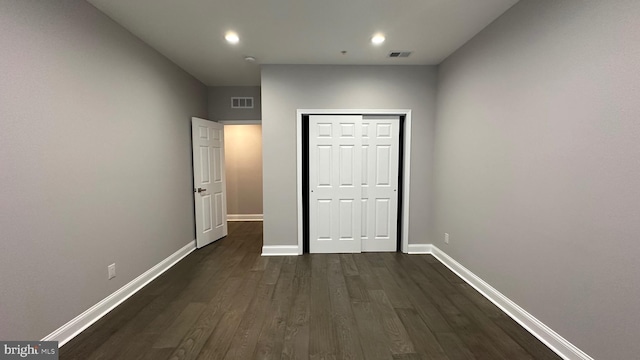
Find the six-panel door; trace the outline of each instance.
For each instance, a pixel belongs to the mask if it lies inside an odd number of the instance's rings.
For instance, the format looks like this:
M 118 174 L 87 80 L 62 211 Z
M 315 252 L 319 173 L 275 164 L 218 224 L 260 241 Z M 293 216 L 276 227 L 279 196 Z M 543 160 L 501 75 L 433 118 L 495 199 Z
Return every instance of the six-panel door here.
M 362 175 L 362 216 L 361 220 L 362 238 L 362 251 L 396 251 L 397 245 L 398 186 L 399 138 L 399 117 L 365 117 L 362 124 L 362 163 L 361 167 Z
M 198 249 L 227 235 L 226 206 L 226 190 L 224 160 L 224 125 L 215 122 L 197 118 L 192 118 L 192 133 L 194 180 L 194 196 L 196 223 L 196 241 Z
M 309 158 L 310 207 L 309 211 L 310 221 L 310 253 L 361 252 L 360 218 L 361 214 L 361 173 L 358 168 L 361 161 L 361 116 L 310 116 L 310 141 Z
M 397 236 L 397 205 L 399 122 L 398 117 L 379 117 L 363 119 L 362 115 L 319 115 L 309 117 L 309 217 L 310 235 L 309 250 L 313 253 L 329 253 L 375 251 L 395 251 Z

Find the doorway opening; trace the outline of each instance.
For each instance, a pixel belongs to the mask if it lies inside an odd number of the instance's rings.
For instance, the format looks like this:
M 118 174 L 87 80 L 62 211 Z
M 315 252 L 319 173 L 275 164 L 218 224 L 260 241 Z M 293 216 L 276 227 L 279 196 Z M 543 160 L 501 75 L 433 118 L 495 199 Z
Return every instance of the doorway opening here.
M 220 123 L 224 125 L 226 178 L 227 190 L 227 221 L 263 221 L 262 166 L 262 125 L 260 120 L 221 120 Z

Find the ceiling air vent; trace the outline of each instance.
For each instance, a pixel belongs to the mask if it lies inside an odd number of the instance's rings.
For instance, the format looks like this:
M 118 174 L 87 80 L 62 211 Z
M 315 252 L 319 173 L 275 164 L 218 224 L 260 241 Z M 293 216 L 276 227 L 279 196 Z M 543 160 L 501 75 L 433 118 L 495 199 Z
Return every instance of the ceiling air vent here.
M 405 58 L 410 56 L 411 52 L 412 51 L 393 51 L 389 53 L 388 57 L 393 58 Z
M 253 97 L 231 97 L 231 108 L 238 109 L 244 109 L 253 108 L 254 104 Z

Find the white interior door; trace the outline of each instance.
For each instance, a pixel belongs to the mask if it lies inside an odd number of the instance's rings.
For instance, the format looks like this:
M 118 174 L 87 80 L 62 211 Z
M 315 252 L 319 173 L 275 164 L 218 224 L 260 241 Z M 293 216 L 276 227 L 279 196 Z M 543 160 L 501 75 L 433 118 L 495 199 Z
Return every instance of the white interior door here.
M 397 242 L 399 147 L 399 116 L 373 116 L 364 118 L 360 115 L 316 115 L 309 117 L 309 249 L 310 253 L 335 253 L 373 251 L 397 251 Z
M 373 116 L 364 118 L 362 122 L 362 160 L 361 164 L 362 178 L 362 251 L 396 251 L 397 247 L 398 186 L 399 156 L 399 116 L 383 117 Z
M 227 235 L 226 190 L 224 155 L 224 125 L 215 122 L 193 117 L 192 123 L 193 166 L 194 176 L 194 194 L 196 225 L 196 239 L 197 247 L 200 248 Z
M 362 213 L 361 206 L 361 170 L 360 172 L 362 137 L 362 116 L 339 116 L 324 115 L 320 116 L 310 116 L 309 133 L 309 215 L 310 253 L 332 253 L 361 252 L 360 218 Z

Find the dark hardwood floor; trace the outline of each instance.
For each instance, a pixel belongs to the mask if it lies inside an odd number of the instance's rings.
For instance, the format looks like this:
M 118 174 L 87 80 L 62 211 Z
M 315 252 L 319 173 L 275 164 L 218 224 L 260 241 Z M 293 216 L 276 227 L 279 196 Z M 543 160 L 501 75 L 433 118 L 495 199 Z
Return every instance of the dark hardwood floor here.
M 364 359 L 509 359 L 561 359 L 496 307 L 431 256 L 390 253 L 307 255 L 295 257 L 261 257 L 262 223 L 233 223 L 229 224 L 229 236 L 190 255 L 63 347 L 60 352 L 60 359 Z

